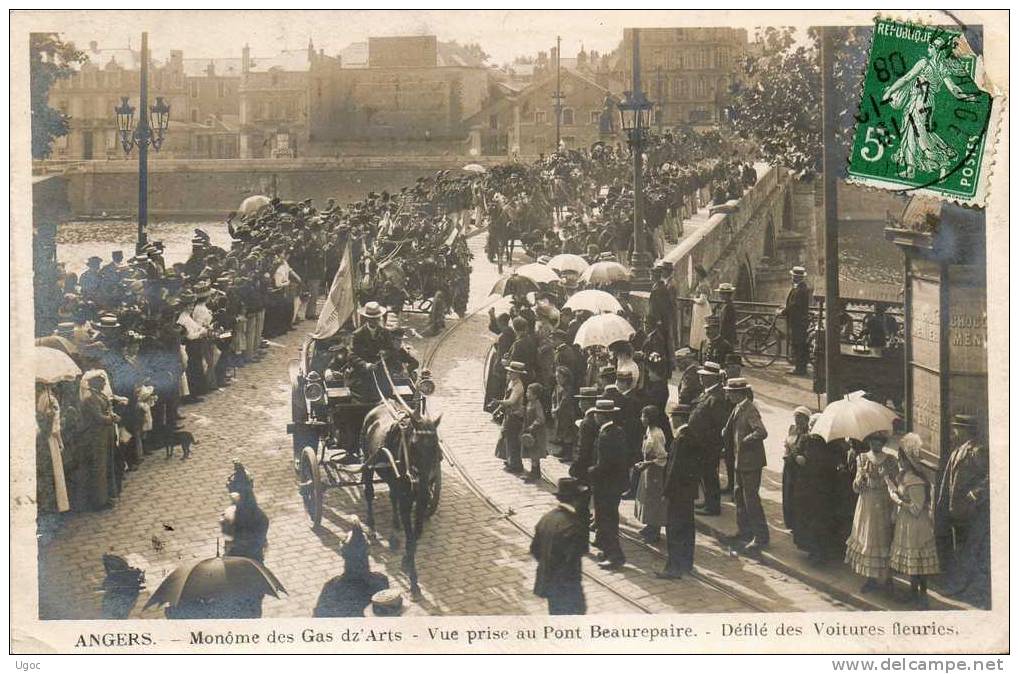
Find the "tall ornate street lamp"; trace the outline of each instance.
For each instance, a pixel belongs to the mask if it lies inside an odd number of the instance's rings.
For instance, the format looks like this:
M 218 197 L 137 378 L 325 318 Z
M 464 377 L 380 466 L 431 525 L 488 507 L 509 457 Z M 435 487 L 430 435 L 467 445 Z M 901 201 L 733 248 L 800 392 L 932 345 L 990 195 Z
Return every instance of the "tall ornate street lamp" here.
M 134 147 L 138 147 L 139 168 L 138 191 L 138 222 L 137 249 L 140 250 L 147 242 L 146 228 L 148 223 L 147 192 L 148 182 L 148 150 L 149 146 L 158 151 L 163 143 L 169 122 L 170 107 L 165 102 L 163 97 L 156 97 L 156 104 L 149 107 L 148 102 L 148 65 L 149 61 L 147 32 L 143 32 L 141 44 L 140 93 L 139 113 L 136 127 L 134 118 L 135 108 L 131 106 L 127 97 L 121 97 L 121 105 L 114 108 L 121 145 L 127 155 Z
M 627 141 L 630 148 L 633 162 L 633 205 L 634 209 L 633 222 L 633 251 L 630 261 L 633 280 L 637 287 L 647 286 L 650 282 L 651 253 L 647 249 L 647 243 L 644 229 L 643 152 L 650 126 L 650 116 L 653 105 L 646 97 L 640 86 L 639 33 L 638 29 L 633 29 L 632 48 L 632 72 L 633 90 L 624 92 L 623 100 L 618 104 L 622 129 L 627 135 Z

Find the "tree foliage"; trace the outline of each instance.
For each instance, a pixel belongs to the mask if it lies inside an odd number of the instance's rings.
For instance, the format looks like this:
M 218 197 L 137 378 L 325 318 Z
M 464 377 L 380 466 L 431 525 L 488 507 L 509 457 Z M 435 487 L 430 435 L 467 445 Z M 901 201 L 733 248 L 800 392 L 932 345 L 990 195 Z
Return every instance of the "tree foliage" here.
M 30 38 L 30 66 L 32 157 L 38 159 L 49 157 L 54 139 L 66 135 L 68 131 L 68 115 L 49 106 L 49 91 L 57 80 L 69 78 L 74 72 L 74 65 L 88 62 L 87 54 L 75 48 L 73 43 L 65 42 L 55 33 L 31 33 Z
M 742 78 L 733 86 L 733 100 L 728 119 L 737 135 L 756 144 L 765 160 L 772 164 L 785 166 L 802 175 L 809 175 L 821 171 L 822 139 L 822 87 L 820 61 L 820 33 L 815 28 L 808 31 L 805 41 L 792 27 L 767 27 L 756 31 L 757 42 L 741 62 Z M 862 73 L 873 27 L 836 28 L 833 81 L 836 116 L 836 139 L 843 154 L 851 139 Z

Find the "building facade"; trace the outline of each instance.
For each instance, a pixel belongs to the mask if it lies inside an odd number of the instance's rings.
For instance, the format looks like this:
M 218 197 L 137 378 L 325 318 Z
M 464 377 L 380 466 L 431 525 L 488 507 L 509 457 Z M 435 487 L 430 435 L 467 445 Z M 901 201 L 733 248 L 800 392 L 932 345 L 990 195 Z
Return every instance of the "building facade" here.
M 241 59 L 185 59 L 185 73 L 187 89 L 188 121 L 192 126 L 190 136 L 190 157 L 195 158 L 239 158 L 239 121 L 240 101 L 239 92 L 241 77 Z
M 303 156 L 309 129 L 308 119 L 309 73 L 315 54 L 313 46 L 310 42 L 307 50 L 286 51 L 273 58 L 253 58 L 247 45 L 242 49 L 241 75 L 238 87 L 239 109 L 239 154 L 241 158 L 291 158 Z
M 377 154 L 395 153 L 429 155 L 459 152 L 467 133 L 466 119 L 481 109 L 488 97 L 490 76 L 487 69 L 455 44 L 438 42 L 434 36 L 369 38 L 366 53 L 356 50 L 365 59 L 358 63 L 344 63 L 342 56 L 330 57 L 320 53 L 312 60 L 309 91 L 309 152 L 320 155 Z
M 115 110 L 125 95 L 136 109 L 135 118 L 137 123 L 140 87 L 140 52 L 130 49 L 100 49 L 95 41 L 85 51 L 89 58 L 70 78 L 56 81 L 49 91 L 49 105 L 69 115 L 69 133 L 54 140 L 50 159 L 81 160 L 120 159 L 125 155 L 120 143 Z M 149 104 L 154 104 L 157 96 L 162 96 L 170 108 L 170 128 L 159 154 L 166 157 L 186 157 L 191 149 L 188 135 L 188 109 L 182 51 L 174 50 L 167 61 L 162 63 L 149 62 Z
M 478 156 L 517 156 L 531 157 L 553 152 L 556 148 L 556 119 L 555 96 L 557 89 L 557 75 L 554 69 L 518 91 L 504 85 L 499 86 L 493 100 L 469 120 L 468 153 Z M 563 97 L 559 130 L 561 143 L 568 149 L 589 148 L 595 141 L 613 139 L 617 130 L 616 111 L 617 98 L 605 87 L 573 70 L 562 69 L 559 74 L 559 89 Z
M 731 87 L 738 75 L 738 64 L 748 46 L 747 30 L 726 27 L 699 27 L 695 28 L 639 28 L 641 88 L 655 105 L 652 122 L 663 127 L 682 125 L 705 126 L 715 125 L 723 120 L 725 107 L 730 103 Z M 632 60 L 633 28 L 625 28 L 622 42 L 607 76 L 627 90 L 632 89 Z

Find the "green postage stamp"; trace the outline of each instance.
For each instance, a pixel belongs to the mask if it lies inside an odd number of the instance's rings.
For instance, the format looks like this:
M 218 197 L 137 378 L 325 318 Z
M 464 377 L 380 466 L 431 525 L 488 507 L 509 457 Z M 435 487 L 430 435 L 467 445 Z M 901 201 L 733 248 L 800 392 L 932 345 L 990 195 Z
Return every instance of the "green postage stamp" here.
M 997 111 L 994 97 L 978 84 L 983 78 L 981 59 L 970 50 L 961 32 L 936 27 L 877 18 L 863 83 L 848 170 L 849 182 L 913 194 L 925 194 L 971 206 L 983 206 L 993 158 Z

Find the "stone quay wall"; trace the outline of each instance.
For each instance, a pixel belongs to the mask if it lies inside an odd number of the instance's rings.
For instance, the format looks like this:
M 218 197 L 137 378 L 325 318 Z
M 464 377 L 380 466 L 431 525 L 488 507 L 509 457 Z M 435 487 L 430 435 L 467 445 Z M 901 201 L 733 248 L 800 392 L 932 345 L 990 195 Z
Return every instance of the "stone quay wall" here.
M 150 218 L 219 218 L 236 209 L 246 197 L 258 194 L 277 195 L 284 199 L 312 198 L 320 208 L 330 196 L 343 203 L 363 198 L 370 191 L 398 191 L 403 187 L 412 187 L 417 179 L 442 169 L 457 170 L 469 163 L 494 164 L 505 158 L 447 157 L 364 157 L 282 160 L 156 160 L 149 163 L 149 200 Z M 63 163 L 40 163 L 35 166 L 35 173 L 62 172 L 66 179 L 67 200 L 72 218 L 135 217 L 137 206 L 138 168 L 135 160 Z

